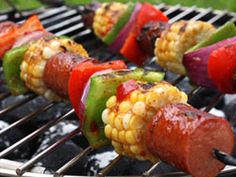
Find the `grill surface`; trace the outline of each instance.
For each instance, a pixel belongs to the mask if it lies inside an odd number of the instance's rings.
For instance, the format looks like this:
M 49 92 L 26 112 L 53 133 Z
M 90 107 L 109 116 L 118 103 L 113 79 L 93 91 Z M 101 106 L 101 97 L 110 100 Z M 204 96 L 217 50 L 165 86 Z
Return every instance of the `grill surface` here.
M 49 121 L 43 124 L 38 128 L 33 130 L 27 135 L 7 148 L 0 152 L 0 176 L 36 176 L 45 177 L 53 176 L 57 177 L 64 175 L 70 168 L 78 163 L 81 159 L 85 157 L 90 153 L 94 151 L 90 146 L 84 147 L 84 150 L 80 153 L 76 155 L 66 163 L 50 174 L 48 174 L 46 168 L 35 165 L 38 161 L 46 157 L 51 153 L 60 147 L 69 140 L 80 133 L 79 124 L 77 121 L 77 127 L 60 139 L 39 153 L 29 160 L 23 162 L 8 160 L 8 157 L 19 148 L 33 142 L 34 138 L 39 136 L 51 127 L 66 119 L 72 119 L 74 116 L 74 110 L 67 104 L 58 104 L 46 101 L 34 94 L 30 93 L 16 98 L 12 97 L 4 86 L 4 80 L 2 76 L 2 67 L 0 71 L 1 78 L 0 83 L 0 97 L 1 105 L 0 116 L 4 121 L 9 114 L 22 114 L 20 119 L 14 120 L 10 120 L 13 122 L 10 125 L 0 130 L 0 137 L 17 127 L 26 125 L 29 121 L 43 117 L 44 113 L 51 114 L 54 109 L 59 110 L 57 114 Z M 66 35 L 72 38 L 76 41 L 83 44 L 88 51 L 90 56 L 98 58 L 103 61 L 114 59 L 121 56 L 114 55 L 107 51 L 106 46 L 101 43 L 93 34 L 90 30 L 86 29 L 81 21 L 81 12 L 83 12 L 83 6 L 74 7 L 60 6 L 62 7 L 44 9 L 44 8 L 31 11 L 16 12 L 18 11 L 4 12 L 0 13 L 0 21 L 10 20 L 21 23 L 27 17 L 34 13 L 38 14 L 38 15 L 46 29 L 56 35 Z M 199 9 L 195 7 L 185 8 L 178 5 L 171 7 L 167 6 L 164 4 L 160 4 L 156 6 L 170 17 L 170 22 L 172 22 L 183 19 L 190 20 L 201 20 L 210 22 L 216 26 L 220 26 L 227 21 L 231 21 L 236 22 L 236 14 L 222 11 L 212 11 L 212 9 Z M 97 174 L 99 176 L 106 176 L 124 157 L 117 155 L 112 161 Z M 166 79 L 173 84 L 181 87 L 181 83 L 189 79 L 169 73 L 168 73 Z M 216 94 L 216 96 L 210 100 L 205 108 L 205 111 L 210 111 L 225 96 L 221 94 Z M 191 101 L 195 94 L 204 89 L 202 88 L 189 85 L 182 88 L 187 92 Z M 143 169 L 143 176 L 153 175 L 154 171 L 161 163 L 157 163 L 156 165 L 149 165 L 148 169 Z M 236 168 L 227 166 L 224 170 L 221 175 L 228 176 L 236 174 Z M 188 176 L 181 172 L 173 172 L 155 176 L 162 177 Z M 145 64 L 144 68 L 149 69 L 160 69 L 154 63 L 154 59 Z M 35 102 L 37 102 L 36 109 L 29 109 L 30 105 Z M 130 67 L 136 67 L 131 63 L 127 62 Z

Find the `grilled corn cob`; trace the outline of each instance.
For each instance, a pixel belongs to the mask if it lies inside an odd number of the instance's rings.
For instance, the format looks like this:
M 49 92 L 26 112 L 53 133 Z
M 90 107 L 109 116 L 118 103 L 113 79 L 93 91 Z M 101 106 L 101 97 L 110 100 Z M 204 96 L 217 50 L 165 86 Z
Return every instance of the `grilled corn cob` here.
M 21 71 L 20 77 L 25 83 L 27 87 L 39 95 L 41 95 L 50 100 L 57 101 L 61 100 L 61 98 L 51 90 L 47 88 L 43 81 L 43 76 L 44 70 L 47 60 L 48 60 L 54 55 L 60 52 L 69 51 L 73 52 L 82 56 L 86 56 L 87 57 L 88 55 L 86 51 L 82 46 L 83 45 L 78 44 L 71 40 L 66 38 L 60 38 L 46 39 L 42 38 L 37 41 L 33 43 L 30 44 L 30 46 L 26 52 L 23 60 L 20 67 Z
M 186 71 L 182 63 L 183 54 L 190 48 L 213 33 L 215 29 L 212 25 L 206 22 L 198 21 L 182 21 L 184 20 L 173 23 L 165 32 L 163 32 L 160 38 L 157 38 L 155 45 L 155 52 L 157 63 L 168 70 L 175 73 L 185 75 Z
M 106 104 L 107 108 L 103 111 L 102 116 L 103 121 L 105 124 L 105 135 L 111 140 L 116 152 L 120 154 L 125 155 L 136 158 L 140 160 L 149 160 L 153 162 L 158 160 L 148 151 L 145 140 L 145 128 L 147 123 L 150 118 L 154 116 L 157 110 L 167 104 L 172 103 L 187 103 L 187 95 L 179 90 L 175 87 L 166 82 L 162 82 L 158 83 L 150 84 L 144 83 L 140 83 L 140 88 L 132 92 L 123 100 L 121 102 L 117 101 L 117 97 L 113 96 L 109 98 Z
M 112 2 L 110 3 L 103 3 L 101 7 L 97 9 L 95 14 L 94 19 L 93 25 L 94 33 L 101 39 L 106 36 L 106 34 L 110 31 L 114 24 L 116 24 L 118 20 L 122 15 L 125 11 L 128 5 L 116 2 Z

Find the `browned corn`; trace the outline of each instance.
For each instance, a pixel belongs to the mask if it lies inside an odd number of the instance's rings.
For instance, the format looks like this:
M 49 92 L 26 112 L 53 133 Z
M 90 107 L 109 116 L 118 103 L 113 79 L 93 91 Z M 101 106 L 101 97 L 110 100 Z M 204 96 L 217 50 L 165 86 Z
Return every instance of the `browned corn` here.
M 118 20 L 125 11 L 128 5 L 116 2 L 112 2 L 110 3 L 103 3 L 101 7 L 97 9 L 94 17 L 93 28 L 95 34 L 100 38 L 102 38 L 110 31 L 114 24 L 116 24 Z
M 55 38 L 47 40 L 42 38 L 35 42 L 31 44 L 29 48 L 25 54 L 24 57 L 23 61 L 20 67 L 21 71 L 21 79 L 26 82 L 25 83 L 27 87 L 36 93 L 45 97 L 50 100 L 57 101 L 61 100 L 62 99 L 51 90 L 47 88 L 43 81 L 43 75 L 45 66 L 48 59 L 54 55 L 60 52 L 67 50 L 72 52 L 77 53 L 83 56 L 88 56 L 87 52 L 86 51 L 82 46 L 82 45 L 76 43 L 70 39 L 64 38 Z
M 155 52 L 157 63 L 168 70 L 175 73 L 185 75 L 186 71 L 182 63 L 183 56 L 185 52 L 193 46 L 213 33 L 215 30 L 214 26 L 209 23 L 200 21 L 180 21 L 173 23 L 166 31 L 162 33 L 161 37 L 156 40 L 155 47 Z
M 116 152 L 123 155 L 127 155 L 141 160 L 149 160 L 154 162 L 158 160 L 148 151 L 145 140 L 145 132 L 146 126 L 150 118 L 154 116 L 158 109 L 169 103 L 178 103 L 176 102 L 187 103 L 187 95 L 179 90 L 175 87 L 171 85 L 166 82 L 161 82 L 159 83 L 155 83 L 155 85 L 147 90 L 139 89 L 134 91 L 122 101 L 118 102 L 115 96 L 110 97 L 107 102 L 106 105 L 107 108 L 103 111 L 102 115 L 102 119 L 105 124 L 105 135 L 111 140 Z

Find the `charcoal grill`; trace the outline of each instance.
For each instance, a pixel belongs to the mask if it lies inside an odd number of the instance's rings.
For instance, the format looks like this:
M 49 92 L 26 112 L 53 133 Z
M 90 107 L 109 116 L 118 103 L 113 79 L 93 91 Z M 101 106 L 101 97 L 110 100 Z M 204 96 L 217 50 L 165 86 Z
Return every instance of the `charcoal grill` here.
M 83 44 L 85 48 L 89 51 L 89 55 L 100 59 L 103 61 L 123 57 L 112 54 L 107 50 L 106 46 L 99 41 L 90 30 L 85 28 L 81 20 L 81 13 L 83 13 L 83 6 L 70 7 L 68 6 L 61 6 L 54 8 L 42 8 L 35 10 L 19 11 L 14 7 L 11 11 L 0 12 L 0 21 L 10 20 L 21 23 L 21 22 L 32 14 L 37 14 L 41 20 L 42 24 L 46 27 L 47 31 L 54 33 L 56 35 L 65 35 L 71 37 L 76 41 Z M 59 176 L 72 177 L 66 173 L 70 168 L 80 161 L 82 157 L 86 156 L 93 151 L 93 148 L 89 146 L 84 148 L 85 149 L 55 171 L 50 173 L 46 171 L 47 167 L 35 166 L 36 163 L 41 159 L 45 158 L 48 154 L 61 147 L 60 146 L 80 132 L 79 125 L 78 122 L 78 127 L 32 158 L 25 162 L 7 159 L 6 156 L 12 153 L 19 147 L 29 142 L 41 134 L 54 125 L 59 123 L 61 121 L 70 118 L 74 113 L 74 109 L 69 110 L 44 124 L 39 128 L 0 152 L 0 176 L 45 177 Z M 225 11 L 217 11 L 210 8 L 206 9 L 201 9 L 194 6 L 189 8 L 181 7 L 180 5 L 172 6 L 168 6 L 164 4 L 160 4 L 156 6 L 170 17 L 170 22 L 172 22 L 183 19 L 190 20 L 201 20 L 210 22 L 216 26 L 220 26 L 227 21 L 231 21 L 236 22 L 236 13 L 233 13 Z M 44 102 L 38 109 L 33 112 L 23 115 L 20 119 L 13 122 L 7 127 L 1 130 L 0 131 L 0 136 L 3 136 L 7 132 L 18 126 L 23 125 L 32 119 L 52 108 L 58 106 L 58 104 L 51 102 Z M 4 119 L 5 115 L 10 112 L 13 112 L 17 109 L 25 109 L 24 105 L 38 98 L 38 96 L 32 93 L 28 93 L 9 103 L 0 110 L 0 117 Z M 117 165 L 117 163 L 124 157 L 117 155 L 110 163 L 97 174 L 97 176 L 104 176 L 109 175 L 109 171 Z M 2 77 L 2 67 L 0 70 L 1 79 L 0 84 L 1 91 L 0 98 L 1 103 L 13 97 L 11 95 L 4 87 L 4 80 Z M 178 86 L 183 81 L 187 78 L 169 73 L 166 74 L 172 76 L 165 78 L 171 83 Z M 205 108 L 205 111 L 210 111 L 219 101 L 224 95 L 220 94 L 213 98 Z M 236 174 L 236 168 L 231 166 L 227 166 L 220 175 L 228 176 Z M 180 172 L 170 172 L 164 174 L 154 175 L 158 177 L 190 176 Z M 157 163 L 144 170 L 142 176 L 151 176 L 159 164 Z M 190 98 L 202 89 L 201 87 L 193 87 L 189 85 L 187 92 Z M 144 65 L 144 68 L 149 69 L 157 69 L 153 59 Z M 127 62 L 130 68 L 135 67 L 132 63 Z

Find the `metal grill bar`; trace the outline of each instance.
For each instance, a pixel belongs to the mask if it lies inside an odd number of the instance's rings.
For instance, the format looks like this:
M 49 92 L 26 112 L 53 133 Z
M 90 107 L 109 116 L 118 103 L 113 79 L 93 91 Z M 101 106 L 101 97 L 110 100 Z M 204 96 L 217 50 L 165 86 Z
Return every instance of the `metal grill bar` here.
M 41 108 L 40 108 L 34 112 L 31 113 L 23 117 L 17 121 L 13 123 L 7 127 L 3 129 L 0 130 L 0 136 L 7 132 L 15 127 L 19 126 L 24 123 L 30 120 L 40 114 L 40 113 L 45 111 L 49 109 L 56 104 L 52 103 L 48 103 L 47 105 Z
M 155 164 L 148 170 L 143 173 L 143 176 L 150 176 L 152 172 L 156 169 L 161 162 L 158 162 Z
M 76 16 L 72 18 L 70 18 L 70 19 L 57 24 L 49 27 L 48 26 L 47 31 L 49 31 L 50 32 L 59 28 L 61 28 L 65 26 L 78 21 L 81 20 L 81 16 Z
M 76 156 L 65 164 L 54 173 L 54 177 L 60 177 L 68 170 L 77 163 L 80 159 L 88 154 L 93 151 L 93 148 L 90 146 L 89 146 Z
M 113 168 L 119 161 L 120 163 L 120 159 L 121 161 L 123 157 L 122 155 L 118 155 L 115 159 L 113 159 L 111 163 L 101 170 L 98 174 L 98 176 L 102 177 L 107 175 Z
M 74 110 L 72 110 L 67 113 L 57 118 L 56 119 L 49 122 L 33 132 L 22 139 L 9 147 L 6 149 L 0 152 L 0 158 L 2 158 L 7 155 L 14 150 L 21 146 L 25 143 L 29 141 L 43 132 L 52 126 L 60 122 L 61 121 L 74 113 Z
M 54 22 L 55 21 L 60 21 L 62 19 L 67 18 L 73 15 L 76 15 L 77 14 L 76 10 L 69 10 L 71 11 L 67 11 L 64 13 L 60 14 L 60 16 L 56 16 L 51 18 L 48 18 L 44 20 L 42 20 L 42 23 L 44 26 Z
M 182 18 L 190 14 L 196 10 L 196 9 L 195 5 L 194 7 L 192 7 L 184 11 L 173 18 L 172 17 L 169 21 L 169 23 L 172 23 L 181 19 L 184 19 Z
M 197 15 L 192 18 L 190 19 L 194 21 L 198 20 L 202 18 L 211 12 L 213 10 L 210 8 L 207 9 L 201 12 Z
M 178 3 L 178 5 L 171 7 L 167 10 L 163 13 L 168 16 L 172 13 L 178 10 L 180 10 L 181 7 Z
M 48 154 L 54 151 L 78 133 L 80 132 L 80 128 L 77 128 L 66 136 L 62 138 L 55 143 L 53 144 L 43 151 L 28 161 L 23 165 L 19 167 L 16 169 L 16 173 L 20 176 L 28 169 L 34 165 L 32 164 L 34 164 L 44 157 Z
M 1 110 L 0 111 L 0 116 L 1 116 L 12 110 L 17 108 L 28 102 L 37 97 L 38 96 L 34 94 L 30 94 L 29 96 L 23 99 L 22 100 L 15 103 Z
M 224 16 L 225 14 L 226 16 L 226 12 L 223 12 L 219 14 L 209 20 L 208 22 L 213 24 L 214 23 Z
M 217 105 L 217 104 L 220 100 L 220 99 L 224 97 L 224 94 L 219 94 L 216 98 L 212 100 L 210 104 L 204 109 L 205 112 L 209 112 L 213 107 Z

